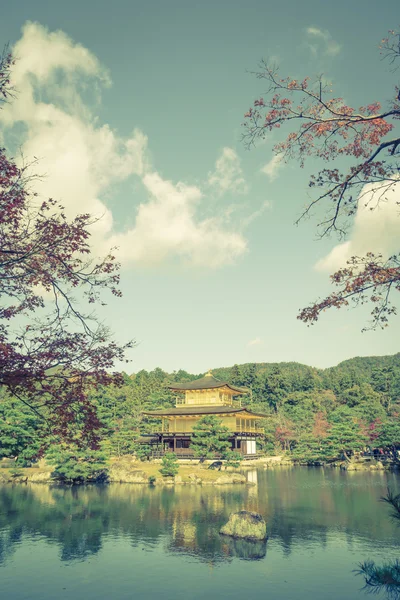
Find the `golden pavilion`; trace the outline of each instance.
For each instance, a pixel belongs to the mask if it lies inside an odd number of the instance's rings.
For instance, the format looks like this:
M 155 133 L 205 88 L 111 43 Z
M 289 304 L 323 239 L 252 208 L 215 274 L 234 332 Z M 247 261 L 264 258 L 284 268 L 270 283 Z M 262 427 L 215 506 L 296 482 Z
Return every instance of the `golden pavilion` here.
M 259 421 L 266 416 L 256 413 L 241 405 L 241 400 L 236 397 L 248 393 L 246 389 L 237 387 L 225 381 L 218 381 L 210 371 L 204 377 L 190 382 L 178 383 L 168 386 L 169 389 L 178 393 L 175 408 L 170 408 L 148 411 L 144 413 L 149 416 L 161 418 L 160 430 L 153 434 L 161 446 L 161 452 L 172 451 L 181 456 L 191 457 L 190 444 L 193 427 L 199 419 L 206 415 L 215 415 L 221 420 L 221 424 L 229 429 L 232 434 L 230 438 L 232 449 L 240 452 L 247 457 L 254 457 L 257 452 L 256 438 L 263 434 Z

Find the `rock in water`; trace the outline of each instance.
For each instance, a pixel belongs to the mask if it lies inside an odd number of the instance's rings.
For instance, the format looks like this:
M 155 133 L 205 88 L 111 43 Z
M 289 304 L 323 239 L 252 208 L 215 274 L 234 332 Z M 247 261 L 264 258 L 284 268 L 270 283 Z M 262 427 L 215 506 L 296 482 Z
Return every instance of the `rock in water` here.
M 230 515 L 228 523 L 220 529 L 220 533 L 224 535 L 228 535 L 235 538 L 241 538 L 251 540 L 262 540 L 266 539 L 266 523 L 263 517 L 258 513 L 246 511 L 239 511 L 241 512 L 233 513 Z

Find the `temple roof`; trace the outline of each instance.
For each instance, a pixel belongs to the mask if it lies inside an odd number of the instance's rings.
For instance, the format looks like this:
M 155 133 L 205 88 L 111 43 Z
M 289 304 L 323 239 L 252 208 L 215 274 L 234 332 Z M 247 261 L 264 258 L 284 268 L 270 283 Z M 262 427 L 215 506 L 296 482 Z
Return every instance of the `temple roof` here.
M 217 379 L 212 375 L 210 370 L 205 376 L 196 380 L 190 382 L 180 383 L 175 383 L 167 386 L 169 389 L 177 391 L 214 389 L 215 388 L 228 387 L 237 394 L 244 394 L 248 392 L 247 389 L 235 386 L 225 381 L 221 381 Z
M 150 411 L 144 411 L 143 414 L 151 416 L 182 416 L 199 415 L 222 414 L 226 414 L 245 413 L 257 417 L 265 417 L 268 415 L 253 412 L 245 407 L 240 407 L 236 408 L 228 406 L 207 406 L 202 407 L 196 406 L 184 406 L 173 408 L 161 409 Z

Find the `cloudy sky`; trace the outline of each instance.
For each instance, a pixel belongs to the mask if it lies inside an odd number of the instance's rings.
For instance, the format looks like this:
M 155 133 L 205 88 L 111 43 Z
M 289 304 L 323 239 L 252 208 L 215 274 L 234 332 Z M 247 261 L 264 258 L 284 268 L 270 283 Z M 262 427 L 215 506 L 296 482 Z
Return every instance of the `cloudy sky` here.
M 186 0 L 67 2 L 25 1 L 10 4 L 0 23 L 0 43 L 10 43 L 18 60 L 12 75 L 18 98 L 0 113 L 0 137 L 12 152 L 21 147 L 25 158 L 38 157 L 37 170 L 45 176 L 38 185 L 40 194 L 60 199 L 71 215 L 85 211 L 102 217 L 92 235 L 96 253 L 117 245 L 122 268 L 122 300 L 112 300 L 101 314 L 120 342 L 133 337 L 139 344 L 132 352 L 130 371 L 159 366 L 167 370 L 183 368 L 195 372 L 235 363 L 293 360 L 323 368 L 353 356 L 399 352 L 400 318 L 384 331 L 360 333 L 369 315 L 366 311 L 343 310 L 328 313 L 311 329 L 295 319 L 299 309 L 330 291 L 329 273 L 352 255 L 370 250 L 392 252 L 400 235 L 400 223 L 394 201 L 371 213 L 359 211 L 347 240 L 317 240 L 314 220 L 296 227 L 293 223 L 306 203 L 308 177 L 318 165 L 281 164 L 270 151 L 278 133 L 250 152 L 241 141 L 243 116 L 255 98 L 263 94 L 262 83 L 251 74 L 262 58 L 273 57 L 284 73 L 297 78 L 320 73 L 333 82 L 335 94 L 358 106 L 390 97 L 395 77 L 381 63 L 377 45 L 399 15 L 397 0 L 366 6 L 359 0 L 324 3 L 317 1 L 226 0 L 197 2 Z

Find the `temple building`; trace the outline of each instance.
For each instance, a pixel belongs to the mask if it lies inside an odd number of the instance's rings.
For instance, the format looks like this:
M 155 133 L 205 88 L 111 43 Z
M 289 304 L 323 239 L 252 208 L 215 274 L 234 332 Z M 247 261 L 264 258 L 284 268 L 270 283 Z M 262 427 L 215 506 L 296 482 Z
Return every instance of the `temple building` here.
M 248 390 L 234 386 L 227 382 L 217 380 L 209 371 L 205 376 L 192 382 L 178 383 L 168 386 L 169 389 L 178 393 L 176 407 L 149 411 L 143 413 L 149 416 L 161 418 L 160 429 L 153 434 L 153 440 L 156 440 L 161 452 L 172 451 L 181 456 L 191 457 L 190 444 L 194 425 L 205 415 L 215 415 L 221 420 L 221 425 L 227 427 L 231 433 L 230 441 L 233 449 L 249 457 L 254 457 L 257 452 L 257 439 L 263 432 L 260 425 L 260 420 L 266 416 L 256 413 L 247 408 L 241 406 L 241 400 L 236 397 L 246 394 Z

